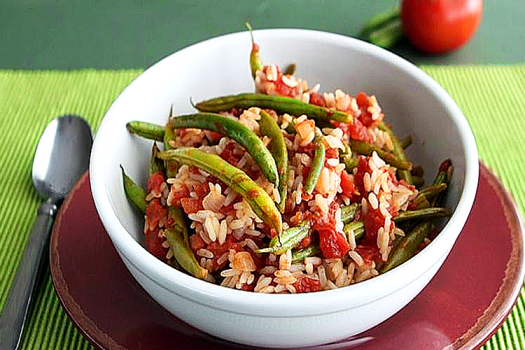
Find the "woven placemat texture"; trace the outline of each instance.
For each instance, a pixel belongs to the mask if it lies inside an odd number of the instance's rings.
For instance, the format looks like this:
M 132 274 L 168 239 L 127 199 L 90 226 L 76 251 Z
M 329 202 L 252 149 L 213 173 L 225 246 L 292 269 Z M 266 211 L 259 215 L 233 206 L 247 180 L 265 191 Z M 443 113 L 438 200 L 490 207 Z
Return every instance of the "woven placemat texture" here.
M 95 132 L 105 112 L 116 97 L 142 71 L 138 70 L 24 71 L 0 70 L 0 189 L 0 275 L 0 309 L 4 304 L 41 200 L 37 195 L 31 184 L 31 165 L 37 142 L 46 125 L 55 117 L 66 113 L 79 114 L 86 118 Z M 474 132 L 480 157 L 487 166 L 496 173 L 513 196 L 522 212 L 525 208 L 525 164 L 522 160 L 525 153 L 525 65 L 509 66 L 426 66 L 422 68 L 448 91 L 466 116 Z M 38 293 L 34 309 L 22 343 L 22 349 L 91 349 L 90 345 L 75 328 L 64 313 L 54 292 L 48 271 Z M 521 291 L 520 298 L 506 322 L 482 349 L 525 349 L 525 290 Z

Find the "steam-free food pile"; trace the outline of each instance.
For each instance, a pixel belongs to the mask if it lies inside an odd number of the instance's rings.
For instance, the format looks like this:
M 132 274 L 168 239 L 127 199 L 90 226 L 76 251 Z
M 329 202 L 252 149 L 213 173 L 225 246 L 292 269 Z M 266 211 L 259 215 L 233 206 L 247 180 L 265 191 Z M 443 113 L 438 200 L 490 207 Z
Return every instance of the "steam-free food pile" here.
M 301 293 L 335 289 L 372 278 L 401 264 L 426 246 L 438 232 L 434 219 L 450 216 L 450 211 L 440 206 L 454 169 L 449 159 L 443 161 L 432 184 L 423 187 L 423 168 L 411 164 L 403 150 L 411 145 L 410 136 L 400 140 L 394 135 L 376 98 L 364 92 L 352 96 L 340 90 L 322 94 L 318 84 L 311 88 L 305 80 L 295 76 L 293 64 L 283 71 L 276 65 L 263 65 L 259 55 L 259 48 L 252 39 L 250 64 L 256 92 L 219 97 L 197 103 L 195 114 L 177 116 L 172 108 L 167 124 L 162 126 L 136 120 L 127 124 L 128 130 L 139 136 L 154 140 L 151 157 L 147 189 L 140 188 L 122 169 L 125 190 L 128 197 L 144 215 L 145 247 L 157 258 L 198 278 L 230 288 L 263 293 Z

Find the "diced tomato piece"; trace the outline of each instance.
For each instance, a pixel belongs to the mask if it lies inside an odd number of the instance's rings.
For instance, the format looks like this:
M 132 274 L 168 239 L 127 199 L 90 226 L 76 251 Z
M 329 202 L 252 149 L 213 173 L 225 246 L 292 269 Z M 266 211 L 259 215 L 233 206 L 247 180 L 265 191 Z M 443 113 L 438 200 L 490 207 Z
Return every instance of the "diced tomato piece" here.
M 282 73 L 281 75 L 279 71 L 279 77 L 277 81 L 275 81 L 274 85 L 275 91 L 278 95 L 290 97 L 295 97 L 297 94 L 297 88 L 295 87 L 293 88 L 285 84 L 282 79 Z
M 312 239 L 311 234 L 308 234 L 300 243 L 297 248 L 299 249 L 306 248 L 310 246 L 312 242 Z
M 311 167 L 306 165 L 304 165 L 302 171 L 302 175 L 305 180 L 308 176 L 310 172 Z
M 368 142 L 370 142 L 373 140 L 366 126 L 362 123 L 360 119 L 354 119 L 354 121 L 352 125 L 351 123 L 348 129 L 350 138 L 357 140 Z
M 324 98 L 320 93 L 316 92 L 311 92 L 310 94 L 310 98 L 309 103 L 315 105 L 323 107 L 327 106 Z
M 318 230 L 320 247 L 324 257 L 328 259 L 337 258 L 342 258 L 350 249 L 349 244 L 343 234 L 334 230 Z
M 198 211 L 203 209 L 202 204 L 202 200 L 195 198 L 187 197 L 185 198 L 181 198 L 180 201 L 181 205 L 183 209 L 186 214 L 190 214 L 198 212 Z
M 354 186 L 356 187 L 357 191 L 360 195 L 355 198 L 354 197 L 350 198 L 354 201 L 360 200 L 362 196 L 366 194 L 366 192 L 364 189 L 364 182 L 363 177 L 366 172 L 370 173 L 372 171 L 371 170 L 368 163 L 367 157 L 361 156 L 359 158 L 358 164 L 357 171 L 354 176 Z
M 373 139 L 368 129 L 358 118 L 354 118 L 352 123 L 333 122 L 334 126 L 339 128 L 352 139 L 358 140 L 360 141 L 371 142 Z
M 146 213 L 145 213 L 149 227 L 156 227 L 162 219 L 167 219 L 167 215 L 168 213 L 167 208 L 162 205 L 159 198 L 155 198 L 147 203 L 146 209 Z
M 355 249 L 358 254 L 362 257 L 365 262 L 365 263 L 378 262 L 379 262 L 381 258 L 379 252 L 379 250 L 376 243 L 374 242 L 361 242 Z
M 171 189 L 171 203 L 168 205 L 180 207 L 181 206 L 180 199 L 185 197 L 189 197 L 189 191 L 187 187 L 188 186 L 183 185 L 181 186 L 172 186 Z
M 250 284 L 245 283 L 241 285 L 241 290 L 248 291 L 253 291 L 256 283 L 255 284 L 255 280 Z
M 207 245 L 206 249 L 210 250 L 214 255 L 215 256 L 220 256 L 231 249 L 233 249 L 237 251 L 237 245 L 236 247 L 237 242 L 233 237 L 232 235 L 228 235 L 224 243 L 220 244 L 218 241 L 212 242 L 211 243 Z
M 233 155 L 233 150 L 235 146 L 234 143 L 230 142 L 225 147 L 223 151 L 220 155 L 220 157 L 227 161 L 229 163 L 233 165 L 236 165 L 240 157 Z
M 361 112 L 358 118 L 362 123 L 364 126 L 368 127 L 372 125 L 374 121 L 370 112 L 368 112 L 368 107 L 370 106 L 369 97 L 366 93 L 362 92 L 359 92 L 356 97 L 356 101 L 359 108 Z
M 207 130 L 206 129 L 205 134 L 209 141 L 210 141 L 213 143 L 214 143 L 220 140 L 223 136 L 222 134 L 213 131 Z
M 364 92 L 359 92 L 356 97 L 356 101 L 359 107 L 368 107 L 369 105 L 368 95 Z
M 381 213 L 379 209 L 374 209 L 369 207 L 367 212 L 364 216 L 364 224 L 366 235 L 366 240 L 372 242 L 376 242 L 377 238 L 378 229 L 384 226 L 385 219 Z
M 200 249 L 204 248 L 206 245 L 205 243 L 200 236 L 201 235 L 196 234 L 192 234 L 189 238 L 190 245 L 191 249 L 195 252 Z
M 159 228 L 157 227 L 153 230 L 147 231 L 145 235 L 145 246 L 148 251 L 156 257 L 161 260 L 166 260 L 167 248 L 162 247 L 163 238 L 158 237 Z
M 250 178 L 255 180 L 255 179 L 259 178 L 261 172 L 260 171 L 258 167 L 255 168 L 257 169 L 253 169 L 250 167 L 251 168 L 245 171 L 246 173 Z M 225 188 L 224 186 L 223 188 Z
M 316 146 L 314 142 L 312 142 L 308 144 L 309 145 L 299 147 L 296 153 L 306 153 L 309 157 L 313 158 L 315 152 Z
M 199 175 L 200 173 L 199 168 L 194 166 L 190 166 L 192 167 L 189 167 L 189 171 L 195 174 Z
M 162 172 L 158 171 L 156 172 L 155 172 L 149 177 L 147 187 L 148 192 L 159 193 L 161 192 L 160 187 L 164 181 L 164 176 Z
M 346 196 L 350 198 L 355 194 L 356 190 L 356 188 L 351 176 L 346 171 L 342 171 L 341 174 L 341 183 L 342 193 Z
M 374 127 L 378 125 L 382 120 L 382 113 L 377 119 L 373 119 L 371 114 L 368 109 L 371 105 L 371 100 L 370 96 L 363 92 L 359 92 L 356 97 L 356 101 L 360 111 L 358 118 L 363 125 L 368 128 Z
M 226 206 L 223 206 L 219 211 L 226 216 L 230 215 L 234 216 L 236 215 L 235 212 L 234 205 L 242 200 L 243 199 L 239 196 L 237 196 L 235 200 L 234 200 Z
M 339 157 L 339 149 L 335 148 L 327 148 L 325 153 L 325 157 L 328 158 L 333 158 L 338 159 Z
M 198 198 L 202 199 L 203 198 L 209 193 L 210 189 L 208 184 L 208 180 L 210 179 L 207 179 L 205 183 L 199 184 L 195 184 L 193 187 L 193 191 L 197 194 Z
M 319 291 L 320 289 L 320 281 L 307 276 L 302 276 L 304 277 L 299 277 L 295 283 L 293 285 L 295 288 L 297 293 L 314 292 Z
M 304 201 L 308 202 L 309 201 L 313 198 L 313 194 L 309 194 L 305 192 L 302 192 L 301 195 L 301 199 L 304 203 Z

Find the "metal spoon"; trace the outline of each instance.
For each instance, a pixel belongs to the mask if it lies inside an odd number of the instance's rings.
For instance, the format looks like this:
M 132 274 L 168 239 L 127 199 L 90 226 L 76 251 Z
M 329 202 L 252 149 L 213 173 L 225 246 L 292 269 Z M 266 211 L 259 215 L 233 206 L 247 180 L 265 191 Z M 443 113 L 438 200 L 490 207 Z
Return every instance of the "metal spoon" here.
M 90 152 L 93 139 L 90 127 L 85 120 L 77 116 L 66 115 L 55 119 L 46 127 L 37 147 L 33 163 L 32 176 L 34 187 L 46 200 L 40 207 L 19 266 L 0 319 L 0 349 L 17 349 L 19 345 L 26 318 L 37 278 L 43 260 L 43 249 L 47 244 L 54 219 L 61 202 L 81 176 L 88 168 Z

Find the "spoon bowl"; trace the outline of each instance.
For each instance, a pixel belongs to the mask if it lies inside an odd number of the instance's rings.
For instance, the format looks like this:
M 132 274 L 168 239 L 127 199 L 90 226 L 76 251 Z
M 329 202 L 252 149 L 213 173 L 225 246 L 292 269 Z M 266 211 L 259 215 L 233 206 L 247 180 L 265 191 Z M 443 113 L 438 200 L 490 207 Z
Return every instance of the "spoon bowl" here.
M 47 198 L 64 198 L 76 182 L 88 167 L 90 151 L 93 140 L 90 127 L 85 120 L 77 116 L 67 115 L 55 119 L 47 126 L 41 137 L 35 153 L 33 164 L 32 173 L 33 185 L 42 197 Z

